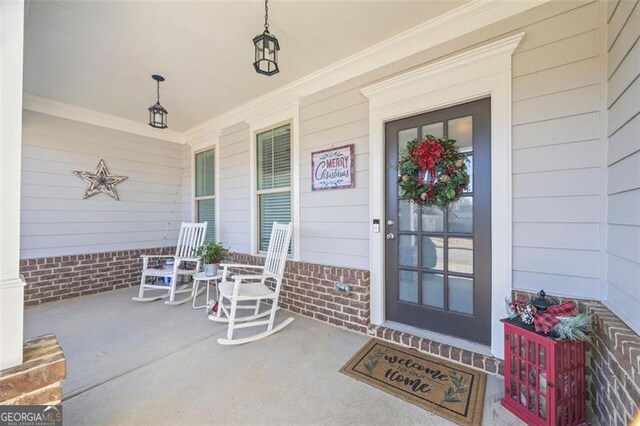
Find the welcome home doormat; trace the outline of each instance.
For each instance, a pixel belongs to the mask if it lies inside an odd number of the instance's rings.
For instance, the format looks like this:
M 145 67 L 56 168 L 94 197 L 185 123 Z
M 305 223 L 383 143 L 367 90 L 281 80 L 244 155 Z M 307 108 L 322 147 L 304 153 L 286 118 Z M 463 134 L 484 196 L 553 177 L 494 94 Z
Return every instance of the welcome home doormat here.
M 341 372 L 354 378 L 462 425 L 480 425 L 482 418 L 486 379 L 486 374 L 463 366 L 447 362 L 420 352 L 378 340 L 372 339 L 342 367 Z

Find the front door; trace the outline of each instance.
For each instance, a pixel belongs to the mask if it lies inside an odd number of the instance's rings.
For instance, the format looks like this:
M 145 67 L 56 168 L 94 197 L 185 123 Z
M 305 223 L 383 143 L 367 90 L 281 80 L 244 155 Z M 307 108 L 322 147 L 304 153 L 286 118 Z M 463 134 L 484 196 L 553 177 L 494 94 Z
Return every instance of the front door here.
M 491 275 L 491 160 L 490 98 L 480 100 L 387 123 L 386 128 L 386 182 L 386 200 L 385 295 L 387 320 L 490 345 Z M 395 165 L 399 154 L 409 141 L 427 135 L 455 139 L 460 151 L 468 155 L 468 169 L 471 179 L 468 189 L 459 200 L 444 209 L 422 206 L 401 199 L 397 183 L 398 174 Z

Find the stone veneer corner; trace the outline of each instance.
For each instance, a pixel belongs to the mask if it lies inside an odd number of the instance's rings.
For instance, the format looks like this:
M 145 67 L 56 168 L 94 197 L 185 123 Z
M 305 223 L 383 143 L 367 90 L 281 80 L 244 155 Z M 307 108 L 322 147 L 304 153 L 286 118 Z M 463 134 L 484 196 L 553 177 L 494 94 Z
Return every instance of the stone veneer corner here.
M 23 353 L 23 363 L 19 365 L 0 371 L 0 405 L 57 405 L 62 403 L 62 383 L 66 376 L 66 362 L 64 354 L 54 334 L 50 334 L 29 340 L 24 344 Z

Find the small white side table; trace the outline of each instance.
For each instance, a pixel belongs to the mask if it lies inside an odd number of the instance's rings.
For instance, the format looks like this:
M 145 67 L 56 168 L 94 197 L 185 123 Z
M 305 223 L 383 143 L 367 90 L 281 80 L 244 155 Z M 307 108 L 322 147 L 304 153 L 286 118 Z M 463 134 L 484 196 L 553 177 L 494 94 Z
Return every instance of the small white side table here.
M 195 309 L 205 309 L 205 314 L 210 300 L 210 285 L 213 280 L 216 286 L 216 301 L 218 298 L 218 290 L 217 285 L 224 275 L 221 269 L 216 276 L 208 276 L 203 272 L 198 273 L 193 276 L 194 286 L 194 294 L 198 294 L 199 287 L 201 282 L 205 282 L 206 292 L 206 297 L 204 305 L 196 306 L 196 297 L 193 298 L 192 307 Z

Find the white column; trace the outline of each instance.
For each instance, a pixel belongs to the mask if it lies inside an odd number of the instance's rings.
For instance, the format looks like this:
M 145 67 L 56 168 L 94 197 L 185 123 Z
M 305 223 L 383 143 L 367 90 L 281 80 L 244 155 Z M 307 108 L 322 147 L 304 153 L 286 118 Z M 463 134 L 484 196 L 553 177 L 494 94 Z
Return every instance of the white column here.
M 20 221 L 21 145 L 22 139 L 22 94 L 23 60 L 24 0 L 1 0 L 0 5 L 0 370 L 17 365 L 22 363 L 23 329 L 23 303 L 24 283 L 19 274 Z

